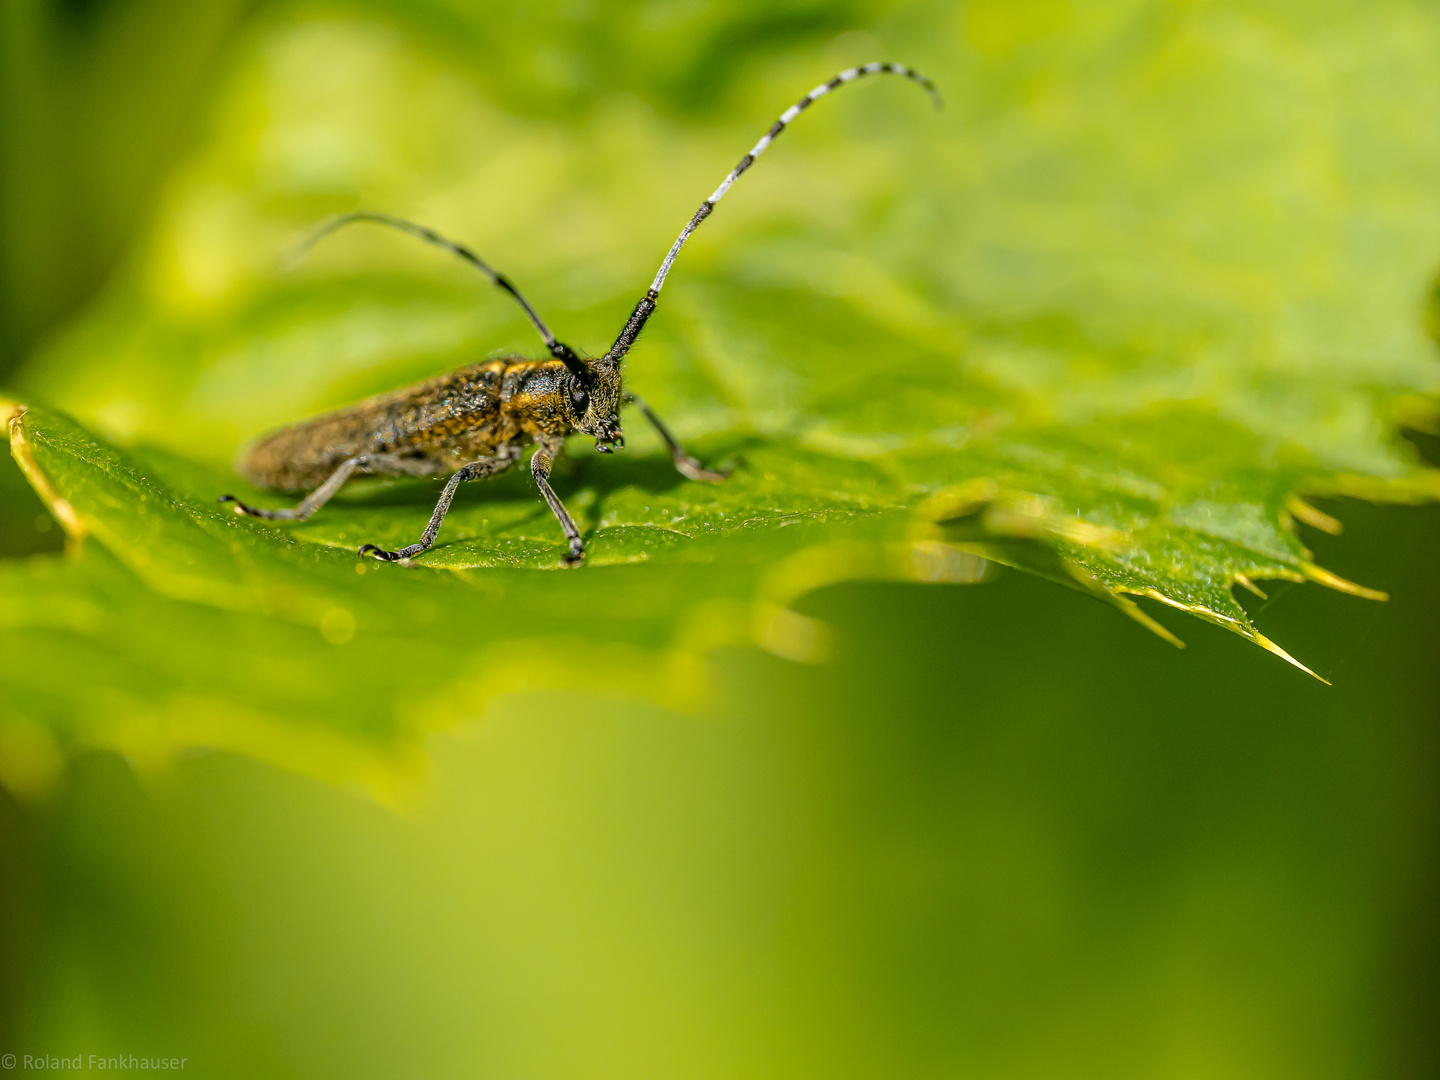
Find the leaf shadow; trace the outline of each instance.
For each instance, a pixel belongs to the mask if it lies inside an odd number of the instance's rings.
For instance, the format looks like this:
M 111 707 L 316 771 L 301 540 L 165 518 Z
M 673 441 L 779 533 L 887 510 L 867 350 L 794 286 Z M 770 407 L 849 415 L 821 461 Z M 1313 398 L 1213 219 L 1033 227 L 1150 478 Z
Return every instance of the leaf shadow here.
M 562 500 L 572 499 L 586 491 L 592 491 L 599 506 L 610 496 L 631 487 L 656 496 L 693 482 L 681 474 L 662 450 L 639 455 L 620 452 L 608 455 L 594 454 L 561 458 L 552 474 L 551 483 Z M 355 481 L 335 497 L 337 503 L 370 507 L 435 505 L 446 479 L 364 478 Z M 533 499 L 543 507 L 526 460 L 505 472 L 458 488 L 453 505 L 457 508 L 480 504 Z M 708 466 L 741 471 L 746 467 L 745 452 L 765 445 L 766 440 L 753 434 L 699 440 L 691 452 Z
M 643 456 L 620 453 L 613 455 L 596 455 L 573 459 L 570 488 L 575 491 L 587 489 L 594 491 L 598 503 L 624 489 L 635 488 L 649 494 L 664 494 L 684 485 L 695 483 L 679 472 L 667 454 L 657 450 Z M 747 463 L 745 452 L 765 445 L 766 439 L 752 434 L 699 440 L 688 449 L 690 453 L 708 467 L 729 470 L 733 473 L 743 472 Z
M 619 453 L 607 455 L 595 454 L 561 458 L 552 476 L 552 485 L 574 514 L 576 501 L 588 492 L 593 495 L 583 515 L 590 523 L 581 532 L 587 542 L 595 537 L 609 500 L 625 490 L 638 490 L 650 495 L 664 495 L 693 482 L 680 473 L 666 453 L 657 450 L 642 455 Z M 489 505 L 530 503 L 534 510 L 506 520 L 506 531 L 525 533 L 552 517 L 529 472 L 528 462 L 524 461 L 504 473 L 459 487 L 452 504 L 452 511 Z M 335 497 L 338 504 L 368 508 L 433 507 L 439 498 L 446 479 L 363 478 Z M 691 452 L 708 466 L 742 472 L 746 466 L 746 452 L 765 445 L 766 439 L 750 433 L 697 440 Z M 476 538 L 459 536 L 435 543 L 433 551 L 473 544 Z M 562 537 L 557 525 L 554 533 L 559 547 Z

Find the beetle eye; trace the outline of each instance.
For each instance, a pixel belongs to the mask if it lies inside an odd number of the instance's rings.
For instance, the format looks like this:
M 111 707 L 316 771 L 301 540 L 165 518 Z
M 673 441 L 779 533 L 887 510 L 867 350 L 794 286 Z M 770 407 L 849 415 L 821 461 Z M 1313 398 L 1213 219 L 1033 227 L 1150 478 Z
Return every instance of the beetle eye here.
M 577 387 L 571 390 L 570 397 L 573 409 L 577 417 L 583 417 L 587 410 L 589 402 L 589 396 L 587 391 L 582 387 Z

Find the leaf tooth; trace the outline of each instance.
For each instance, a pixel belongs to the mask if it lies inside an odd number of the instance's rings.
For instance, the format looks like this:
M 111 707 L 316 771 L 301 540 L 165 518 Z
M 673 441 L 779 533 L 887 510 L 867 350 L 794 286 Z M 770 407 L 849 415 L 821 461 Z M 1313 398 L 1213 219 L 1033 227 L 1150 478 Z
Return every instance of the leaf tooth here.
M 1269 600 L 1267 594 L 1256 585 L 1244 574 L 1237 571 L 1234 575 L 1235 583 L 1239 584 L 1255 595 L 1264 600 Z
M 1344 593 L 1362 598 L 1386 602 L 1390 597 L 1385 592 L 1368 588 L 1349 581 L 1315 564 L 1302 560 L 1298 565 L 1308 579 Z
M 1176 647 L 1182 649 L 1186 647 L 1185 643 L 1126 596 L 1111 593 L 1111 597 L 1119 609 L 1141 625 Z
M 1248 623 L 1203 606 L 1188 604 L 1165 595 L 1154 589 L 1135 590 L 1137 595 L 1147 595 L 1177 609 L 1197 615 L 1219 624 L 1260 646 L 1327 685 L 1331 685 L 1329 681 L 1318 675 Z
M 1270 639 L 1257 631 L 1250 628 L 1245 628 L 1239 632 L 1254 642 L 1267 650 L 1328 686 L 1332 685 L 1328 680 L 1322 677 L 1292 656 Z
M 1109 603 L 1156 635 L 1178 648 L 1185 649 L 1185 643 L 1141 608 L 1124 593 L 1133 592 L 1139 595 L 1148 595 L 1168 603 L 1174 603 L 1154 589 L 1135 590 L 1112 589 L 1073 559 L 1065 559 L 1065 567 L 1080 586 L 1101 599 Z M 1184 605 L 1173 604 L 1180 608 Z
M 1332 535 L 1340 535 L 1343 530 L 1343 523 L 1294 495 L 1286 499 L 1285 507 L 1293 517 L 1315 528 Z

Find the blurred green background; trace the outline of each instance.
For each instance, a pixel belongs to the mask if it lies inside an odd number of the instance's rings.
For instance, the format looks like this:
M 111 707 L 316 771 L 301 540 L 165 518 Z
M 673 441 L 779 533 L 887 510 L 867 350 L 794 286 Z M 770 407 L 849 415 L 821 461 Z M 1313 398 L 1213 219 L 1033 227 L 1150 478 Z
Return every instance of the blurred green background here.
M 1330 503 L 1346 535 L 1305 534 L 1326 567 L 1392 594 L 1385 606 L 1285 583 L 1247 605 L 1268 634 L 1336 682 L 1328 689 L 1230 634 L 1190 621 L 1181 653 L 1089 599 L 1012 572 L 976 586 L 842 585 L 807 596 L 801 609 L 834 627 L 835 652 L 823 665 L 796 665 L 752 648 L 723 648 L 708 659 L 714 693 L 693 711 L 560 691 L 506 695 L 463 731 L 430 737 L 431 784 L 402 812 L 235 755 L 194 752 L 158 774 L 103 753 L 84 754 L 43 798 L 0 805 L 0 1053 L 183 1055 L 198 1076 L 249 1077 L 1429 1077 L 1440 1071 L 1440 738 L 1435 723 L 1440 580 L 1433 555 L 1440 511 Z M 115 280 L 162 204 L 168 178 L 206 133 L 224 73 L 276 24 L 337 16 L 370 20 L 471 74 L 487 108 L 519 125 L 571 121 L 598 101 L 637 101 L 669 123 L 698 123 L 774 60 L 789 73 L 830 68 L 875 45 L 924 69 L 925 53 L 943 54 L 932 5 L 816 3 L 475 5 L 458 0 L 301 6 L 220 0 L 8 0 L 0 9 L 0 382 Z M 8 459 L 0 467 L 0 550 L 10 558 L 58 550 L 60 535 Z M 1051 2 L 988 25 L 1015 60 L 1015 80 L 1043 82 L 1045 46 L 1025 38 L 1026 12 L 1046 26 L 1065 5 Z M 555 251 L 520 252 L 583 308 L 594 288 Z M 517 214 L 504 235 L 520 238 L 534 223 Z M 563 221 L 534 242 L 556 248 Z

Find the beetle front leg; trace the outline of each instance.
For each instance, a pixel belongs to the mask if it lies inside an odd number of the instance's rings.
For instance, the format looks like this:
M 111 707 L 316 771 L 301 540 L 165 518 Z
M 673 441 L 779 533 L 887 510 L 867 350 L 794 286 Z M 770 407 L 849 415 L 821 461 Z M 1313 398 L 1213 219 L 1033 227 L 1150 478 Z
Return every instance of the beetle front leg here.
M 670 452 L 676 469 L 689 479 L 712 483 L 720 483 L 728 478 L 729 472 L 719 472 L 706 469 L 698 460 L 688 455 L 663 422 L 639 396 L 627 391 L 624 396 L 624 402 L 638 407 L 663 440 Z
M 569 553 L 562 559 L 566 566 L 576 566 L 585 556 L 584 546 L 579 530 L 550 485 L 548 479 L 559 445 L 540 444 L 531 459 L 531 472 L 544 498 L 559 522 L 569 542 Z

